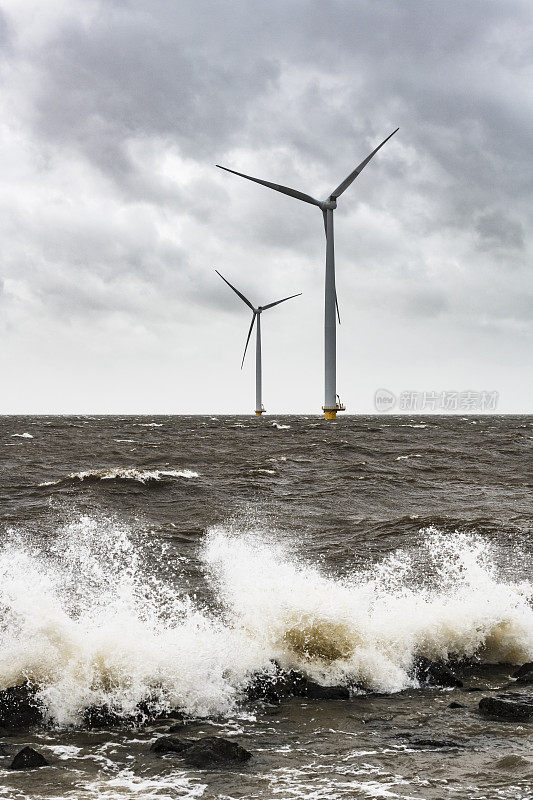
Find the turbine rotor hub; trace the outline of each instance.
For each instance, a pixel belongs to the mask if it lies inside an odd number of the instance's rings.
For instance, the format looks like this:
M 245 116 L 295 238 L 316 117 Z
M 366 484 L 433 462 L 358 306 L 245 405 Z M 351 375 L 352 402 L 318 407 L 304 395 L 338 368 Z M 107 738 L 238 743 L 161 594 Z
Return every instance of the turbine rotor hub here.
M 337 208 L 337 204 L 336 199 L 330 198 L 329 198 L 322 202 L 320 207 L 324 210 L 328 210 L 329 209 L 333 210 Z

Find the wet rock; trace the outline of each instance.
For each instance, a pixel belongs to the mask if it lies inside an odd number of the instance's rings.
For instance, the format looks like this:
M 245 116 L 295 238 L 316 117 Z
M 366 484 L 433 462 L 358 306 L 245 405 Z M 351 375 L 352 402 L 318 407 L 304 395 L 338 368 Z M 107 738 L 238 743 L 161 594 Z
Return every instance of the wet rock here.
M 39 767 L 48 766 L 48 763 L 42 754 L 30 747 L 26 747 L 17 753 L 9 767 L 14 770 L 21 770 L 39 768 Z
M 83 714 L 83 721 L 85 726 L 90 729 L 96 729 L 116 727 L 124 724 L 125 720 L 124 716 L 111 709 L 106 705 L 97 707 L 95 706 L 88 707 Z
M 305 697 L 310 699 L 329 700 L 348 699 L 350 695 L 349 689 L 344 686 L 324 686 L 308 679 L 302 674 L 294 670 L 284 671 L 276 663 L 274 671 L 261 673 L 255 676 L 247 688 L 246 693 L 249 700 L 262 700 L 275 705 L 279 704 L 283 699 L 290 697 Z
M 245 762 L 251 758 L 251 753 L 238 744 L 219 737 L 202 737 L 184 751 L 184 761 L 193 766 L 206 768 L 214 766 L 228 765 Z
M 529 675 L 533 675 L 533 662 L 527 662 L 518 668 L 512 675 L 513 678 L 521 679 Z M 533 680 L 533 678 L 530 679 Z
M 527 721 L 533 718 L 533 695 L 529 695 L 518 693 L 505 693 L 490 697 L 484 697 L 480 700 L 479 707 L 479 711 L 483 716 L 514 721 Z
M 151 745 L 150 750 L 158 754 L 171 753 L 182 753 L 193 744 L 195 740 L 181 738 L 174 736 L 164 736 L 159 738 Z
M 466 705 L 456 701 L 452 701 L 449 705 L 448 708 L 453 709 L 463 709 L 468 707 Z
M 336 686 L 323 686 L 312 681 L 308 681 L 305 688 L 305 696 L 311 699 L 326 700 L 332 700 L 349 699 L 350 693 L 347 687 L 338 685 Z
M 26 729 L 41 722 L 42 720 L 42 709 L 36 698 L 36 690 L 27 683 L 19 686 L 10 687 L 0 692 L 0 728 L 8 730 L 17 730 Z
M 430 686 L 451 687 L 462 687 L 463 683 L 452 669 L 448 665 L 443 662 L 433 662 L 426 658 L 422 657 L 416 662 L 414 673 L 417 680 L 421 683 L 425 683 Z
M 188 739 L 171 736 L 164 736 L 159 738 L 151 745 L 150 750 L 159 755 L 174 753 L 182 756 L 185 762 L 193 766 L 206 768 L 214 766 L 227 765 L 245 762 L 251 757 L 250 753 L 237 743 L 218 737 L 203 737 L 199 739 Z
M 246 695 L 249 700 L 263 700 L 274 705 L 280 703 L 283 699 L 293 696 L 301 696 L 304 690 L 306 680 L 303 675 L 293 670 L 287 671 L 282 670 L 277 663 L 273 664 L 274 669 L 270 671 L 266 671 L 255 675 L 250 682 L 246 690 Z

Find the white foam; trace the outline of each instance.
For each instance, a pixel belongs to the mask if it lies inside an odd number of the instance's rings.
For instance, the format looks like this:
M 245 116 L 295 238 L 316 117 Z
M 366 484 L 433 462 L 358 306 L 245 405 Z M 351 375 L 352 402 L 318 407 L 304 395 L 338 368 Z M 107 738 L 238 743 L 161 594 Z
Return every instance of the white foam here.
M 275 421 L 273 421 L 271 425 L 279 430 L 288 429 L 292 426 L 288 425 L 284 425 L 279 423 Z
M 229 712 L 234 706 L 237 685 L 244 672 L 256 668 L 265 660 L 243 630 L 230 630 L 216 618 L 204 614 L 170 582 L 159 580 L 145 569 L 143 554 L 135 547 L 127 531 L 110 522 L 83 517 L 59 531 L 56 541 L 43 552 L 32 551 L 13 535 L 0 553 L 0 689 L 28 679 L 40 686 L 40 696 L 52 718 L 60 724 L 75 723 L 84 707 L 106 703 L 124 714 L 130 713 L 141 699 L 157 695 L 162 708 L 178 706 L 200 715 Z M 164 553 L 157 560 L 165 563 Z
M 144 484 L 151 481 L 159 481 L 167 477 L 191 479 L 199 477 L 198 473 L 189 469 L 179 470 L 148 470 L 132 468 L 111 468 L 113 469 L 93 470 L 88 470 L 69 474 L 68 476 L 54 480 L 40 483 L 39 486 L 46 486 L 55 485 L 67 480 L 78 480 L 82 481 L 88 479 L 112 480 L 116 479 L 125 480 L 133 480 Z
M 255 641 L 285 665 L 309 672 L 316 679 L 332 683 L 348 678 L 380 691 L 397 691 L 410 685 L 409 669 L 416 655 L 423 654 L 430 658 L 447 658 L 450 653 L 469 656 L 479 653 L 487 660 L 520 662 L 533 656 L 533 611 L 530 605 L 533 588 L 530 583 L 509 583 L 499 578 L 492 549 L 480 539 L 460 534 L 446 536 L 429 529 L 421 554 L 395 553 L 370 572 L 356 573 L 344 580 L 325 577 L 317 568 L 300 564 L 282 549 L 250 536 L 230 537 L 223 529 L 210 535 L 205 556 L 213 571 L 224 606 L 231 610 L 233 624 L 247 630 Z M 420 566 L 425 560 L 430 570 L 427 576 Z
M 445 659 L 450 653 L 468 656 L 476 654 L 487 661 L 520 663 L 533 658 L 533 587 L 528 582 L 509 582 L 499 575 L 495 552 L 479 537 L 426 531 L 421 549 L 393 554 L 370 571 L 353 573 L 343 580 L 325 575 L 319 568 L 299 561 L 285 546 L 272 543 L 272 532 L 245 533 L 222 526 L 209 532 L 201 558 L 223 614 L 207 613 L 181 591 L 175 574 L 155 576 L 151 564 L 172 569 L 164 550 L 146 553 L 158 540 L 136 535 L 114 522 L 85 516 L 58 530 L 54 542 L 47 538 L 44 549 L 30 548 L 28 534 L 6 536 L 0 555 L 0 689 L 28 679 L 37 684 L 49 715 L 61 724 L 76 723 L 83 708 L 106 703 L 122 714 L 131 713 L 141 700 L 156 697 L 161 708 L 178 707 L 197 715 L 233 713 L 240 691 L 251 674 L 277 659 L 283 666 L 296 668 L 325 684 L 352 680 L 379 691 L 398 691 L 414 683 L 409 672 L 416 655 Z
M 12 438 L 17 437 L 28 439 L 30 439 L 35 438 L 30 433 L 26 432 L 23 433 L 19 434 L 21 433 L 11 434 Z

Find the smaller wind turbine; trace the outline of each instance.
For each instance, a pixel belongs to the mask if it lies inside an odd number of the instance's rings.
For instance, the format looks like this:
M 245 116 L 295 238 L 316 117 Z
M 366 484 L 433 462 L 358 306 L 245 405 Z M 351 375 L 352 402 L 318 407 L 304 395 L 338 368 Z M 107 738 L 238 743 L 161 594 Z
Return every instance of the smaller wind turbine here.
M 262 402 L 262 368 L 261 345 L 261 313 L 265 310 L 269 309 L 285 301 L 301 295 L 300 293 L 290 296 L 263 306 L 254 307 L 250 301 L 238 290 L 217 270 L 214 270 L 225 282 L 242 300 L 251 310 L 253 313 L 252 321 L 250 326 L 241 364 L 241 370 L 243 366 L 249 342 L 255 322 L 257 322 L 256 329 L 256 401 L 255 412 L 256 416 L 261 416 L 265 411 Z

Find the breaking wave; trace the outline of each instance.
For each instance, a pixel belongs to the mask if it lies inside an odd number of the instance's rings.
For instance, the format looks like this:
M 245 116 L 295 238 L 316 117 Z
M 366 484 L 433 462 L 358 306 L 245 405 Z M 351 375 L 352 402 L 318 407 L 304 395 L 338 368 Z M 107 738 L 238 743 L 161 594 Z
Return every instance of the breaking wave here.
M 272 535 L 244 533 L 222 526 L 208 532 L 200 560 L 218 604 L 208 612 L 184 592 L 164 546 L 142 538 L 115 522 L 84 516 L 57 531 L 53 544 L 29 546 L 25 537 L 10 533 L 0 553 L 0 689 L 28 680 L 36 685 L 49 717 L 61 725 L 77 723 L 84 708 L 105 705 L 124 715 L 132 713 L 140 701 L 151 699 L 161 710 L 176 707 L 198 716 L 233 712 L 250 677 L 277 661 L 285 668 L 295 668 L 324 684 L 346 683 L 391 693 L 413 685 L 412 668 L 416 656 L 445 660 L 452 654 L 493 662 L 521 662 L 533 658 L 532 584 L 504 579 L 497 566 L 497 552 L 480 538 L 463 534 L 445 535 L 431 529 L 424 532 L 423 543 L 410 552 L 398 551 L 372 568 L 339 579 L 297 559 L 287 547 L 267 541 Z
M 161 470 L 157 469 L 153 470 L 130 468 L 111 468 L 113 469 L 89 470 L 72 473 L 67 476 L 54 480 L 40 483 L 39 486 L 49 486 L 72 481 L 119 480 L 136 481 L 145 484 L 151 481 L 160 481 L 166 478 L 184 478 L 188 479 L 200 477 L 198 473 L 188 469 L 180 470 Z

